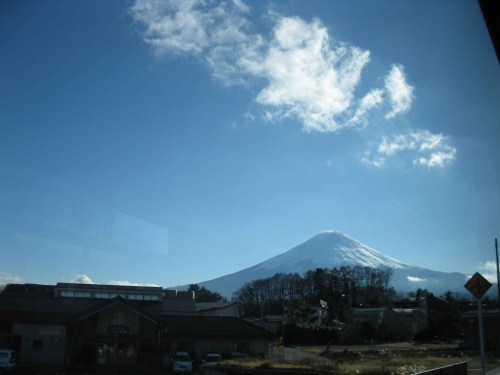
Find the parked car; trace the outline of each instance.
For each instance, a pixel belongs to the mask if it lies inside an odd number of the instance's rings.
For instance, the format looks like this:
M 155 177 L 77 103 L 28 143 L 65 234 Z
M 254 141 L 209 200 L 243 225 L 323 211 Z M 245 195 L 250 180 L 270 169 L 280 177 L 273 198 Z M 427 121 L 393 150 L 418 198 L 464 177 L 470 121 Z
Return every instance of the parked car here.
M 190 356 L 187 352 L 182 352 L 180 351 L 175 353 L 173 360 L 173 366 L 172 368 L 174 372 L 179 373 L 181 372 L 188 373 L 192 372 L 193 368 L 193 362 Z
M 8 371 L 12 371 L 16 370 L 17 363 L 16 362 L 15 352 L 14 350 L 6 349 L 0 349 L 0 373 Z
M 224 359 L 220 354 L 216 353 L 207 353 L 202 359 L 202 364 L 208 366 L 214 366 L 218 364 L 220 362 L 224 360 Z

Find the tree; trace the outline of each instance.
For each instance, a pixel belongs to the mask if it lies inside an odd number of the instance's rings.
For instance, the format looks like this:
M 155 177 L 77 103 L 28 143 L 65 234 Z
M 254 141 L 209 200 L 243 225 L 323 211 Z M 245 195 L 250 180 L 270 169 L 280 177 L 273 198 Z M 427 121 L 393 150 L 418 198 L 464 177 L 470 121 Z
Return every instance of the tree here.
M 221 302 L 226 300 L 218 293 L 216 292 L 213 292 L 203 286 L 201 288 L 199 285 L 195 284 L 191 284 L 188 289 L 189 291 L 193 291 L 195 295 L 195 301 L 198 302 Z
M 271 277 L 250 281 L 233 294 L 233 299 L 237 301 L 242 309 L 245 316 L 264 316 L 268 314 L 283 314 L 283 307 L 291 302 L 303 301 L 307 304 L 317 304 L 322 300 L 327 301 L 329 308 L 329 315 L 334 319 L 344 319 L 350 307 L 363 306 L 379 307 L 385 304 L 389 299 L 394 297 L 394 290 L 387 288 L 392 273 L 391 269 L 376 269 L 368 267 L 355 267 L 343 266 L 339 268 L 318 268 L 308 271 L 303 275 L 278 273 Z

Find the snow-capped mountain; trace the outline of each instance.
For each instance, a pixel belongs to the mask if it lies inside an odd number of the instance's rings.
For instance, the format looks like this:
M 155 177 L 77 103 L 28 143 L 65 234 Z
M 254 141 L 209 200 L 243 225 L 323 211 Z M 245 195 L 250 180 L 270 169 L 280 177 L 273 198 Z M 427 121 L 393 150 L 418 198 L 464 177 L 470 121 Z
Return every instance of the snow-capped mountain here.
M 393 270 L 390 285 L 400 292 L 414 291 L 419 288 L 426 289 L 436 294 L 440 294 L 448 290 L 455 292 L 463 293 L 465 283 L 467 279 L 466 275 L 458 273 L 447 273 L 429 270 L 406 264 L 385 255 L 338 231 L 327 231 L 319 234 L 291 249 L 256 265 L 240 271 L 208 281 L 198 283 L 198 284 L 229 298 L 236 291 L 247 282 L 258 279 L 270 277 L 277 273 L 297 273 L 302 275 L 308 271 L 318 268 L 331 268 L 343 266 L 365 266 L 375 268 L 389 268 Z
M 294 272 L 303 273 L 311 269 L 327 267 L 329 268 L 349 265 L 356 266 L 356 265 L 377 268 L 387 267 L 392 268 L 408 268 L 409 266 L 394 259 L 383 255 L 375 250 L 364 245 L 358 241 L 338 231 L 327 231 L 319 234 L 286 252 L 272 258 L 253 267 L 257 268 L 261 267 L 272 270 L 279 268 L 281 272 Z M 285 269 L 290 271 L 283 271 Z

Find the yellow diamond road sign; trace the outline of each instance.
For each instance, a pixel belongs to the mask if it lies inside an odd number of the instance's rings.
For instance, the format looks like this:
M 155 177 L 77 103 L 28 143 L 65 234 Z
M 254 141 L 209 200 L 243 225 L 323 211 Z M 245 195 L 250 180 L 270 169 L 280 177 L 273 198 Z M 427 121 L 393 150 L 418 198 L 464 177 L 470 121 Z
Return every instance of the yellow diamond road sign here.
M 470 292 L 478 299 L 481 299 L 483 296 L 492 285 L 489 281 L 485 279 L 482 275 L 476 272 L 467 282 L 464 286 Z

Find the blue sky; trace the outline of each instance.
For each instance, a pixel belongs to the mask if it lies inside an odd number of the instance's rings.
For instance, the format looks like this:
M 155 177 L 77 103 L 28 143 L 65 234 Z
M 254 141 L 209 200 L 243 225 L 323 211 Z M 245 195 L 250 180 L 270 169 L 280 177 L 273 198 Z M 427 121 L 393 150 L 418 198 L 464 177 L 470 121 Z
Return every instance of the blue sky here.
M 337 229 L 384 253 L 406 263 L 436 270 L 489 274 L 494 257 L 494 237 L 499 237 L 500 187 L 500 76 L 498 63 L 478 6 L 474 1 L 410 2 L 264 1 L 108 1 L 3 1 L 0 11 L 0 282 L 54 283 L 88 279 L 100 283 L 130 283 L 168 286 L 205 281 L 246 268 L 287 250 L 321 231 Z

